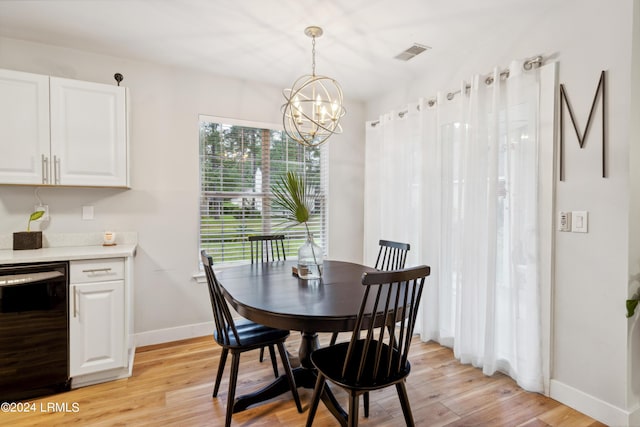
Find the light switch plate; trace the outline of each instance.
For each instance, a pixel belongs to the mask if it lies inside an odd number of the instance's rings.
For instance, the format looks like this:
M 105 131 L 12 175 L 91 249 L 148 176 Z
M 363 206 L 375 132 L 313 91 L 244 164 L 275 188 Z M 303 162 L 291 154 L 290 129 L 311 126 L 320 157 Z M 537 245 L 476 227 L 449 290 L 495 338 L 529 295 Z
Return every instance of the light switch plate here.
M 571 232 L 588 233 L 588 211 L 573 211 L 572 215 Z

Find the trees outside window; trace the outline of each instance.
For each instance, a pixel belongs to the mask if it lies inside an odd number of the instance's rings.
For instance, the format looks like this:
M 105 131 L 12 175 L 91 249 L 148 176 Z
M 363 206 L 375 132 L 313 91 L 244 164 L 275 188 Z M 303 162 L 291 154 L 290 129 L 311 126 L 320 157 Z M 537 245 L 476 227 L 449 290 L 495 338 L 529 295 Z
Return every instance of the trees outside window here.
M 251 235 L 283 233 L 287 236 L 285 247 L 287 258 L 296 257 L 298 248 L 305 239 L 304 227 L 284 228 L 271 206 L 271 186 L 278 182 L 290 170 L 304 175 L 307 181 L 318 193 L 317 202 L 309 225 L 316 241 L 326 250 L 327 223 L 326 218 L 326 170 L 323 149 L 305 147 L 289 139 L 284 132 L 270 125 L 252 123 L 248 125 L 239 121 L 203 116 L 200 121 L 200 248 L 208 251 L 216 263 L 250 261 L 250 247 L 247 237 Z

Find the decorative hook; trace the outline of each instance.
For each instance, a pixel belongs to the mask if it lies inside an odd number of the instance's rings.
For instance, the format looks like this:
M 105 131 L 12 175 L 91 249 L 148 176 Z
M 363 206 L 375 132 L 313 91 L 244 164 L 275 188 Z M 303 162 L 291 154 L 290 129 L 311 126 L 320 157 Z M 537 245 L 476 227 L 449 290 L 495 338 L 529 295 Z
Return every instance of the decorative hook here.
M 116 81 L 118 86 L 120 86 L 120 82 L 123 81 L 124 78 L 122 74 L 118 73 L 116 73 L 115 75 L 114 73 L 114 78 Z

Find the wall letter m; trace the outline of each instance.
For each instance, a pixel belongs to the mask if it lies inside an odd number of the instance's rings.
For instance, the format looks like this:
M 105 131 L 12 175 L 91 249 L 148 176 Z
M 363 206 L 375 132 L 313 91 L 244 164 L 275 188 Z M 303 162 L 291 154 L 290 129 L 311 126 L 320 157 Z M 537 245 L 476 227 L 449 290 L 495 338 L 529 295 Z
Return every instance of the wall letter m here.
M 603 70 L 594 96 L 591 108 L 585 129 L 584 134 L 580 134 L 571 105 L 563 84 L 560 84 L 560 101 L 561 101 L 559 122 L 560 120 L 560 151 L 559 155 L 560 181 L 564 181 L 564 117 L 564 105 L 566 104 L 578 141 L 580 149 L 583 148 L 590 128 L 598 96 L 601 92 L 602 108 L 602 178 L 606 177 L 605 163 L 606 165 L 605 156 L 606 115 L 605 88 L 605 71 Z

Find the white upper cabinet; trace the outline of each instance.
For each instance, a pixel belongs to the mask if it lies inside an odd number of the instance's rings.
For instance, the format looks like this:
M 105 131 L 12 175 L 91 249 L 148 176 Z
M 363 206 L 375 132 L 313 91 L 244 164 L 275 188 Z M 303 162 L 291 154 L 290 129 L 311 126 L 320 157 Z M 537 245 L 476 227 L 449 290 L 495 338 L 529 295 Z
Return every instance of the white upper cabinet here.
M 51 77 L 5 70 L 0 70 L 0 151 L 0 184 L 18 184 L 109 187 L 129 187 L 127 114 L 126 89 L 118 86 Z
M 49 76 L 0 69 L 0 183 L 15 184 L 36 184 L 47 183 L 48 173 L 46 162 L 50 155 L 49 100 Z
M 127 158 L 126 105 L 125 88 L 112 85 L 108 85 L 51 77 L 50 82 L 51 146 L 53 161 L 54 183 L 62 185 L 127 186 Z

